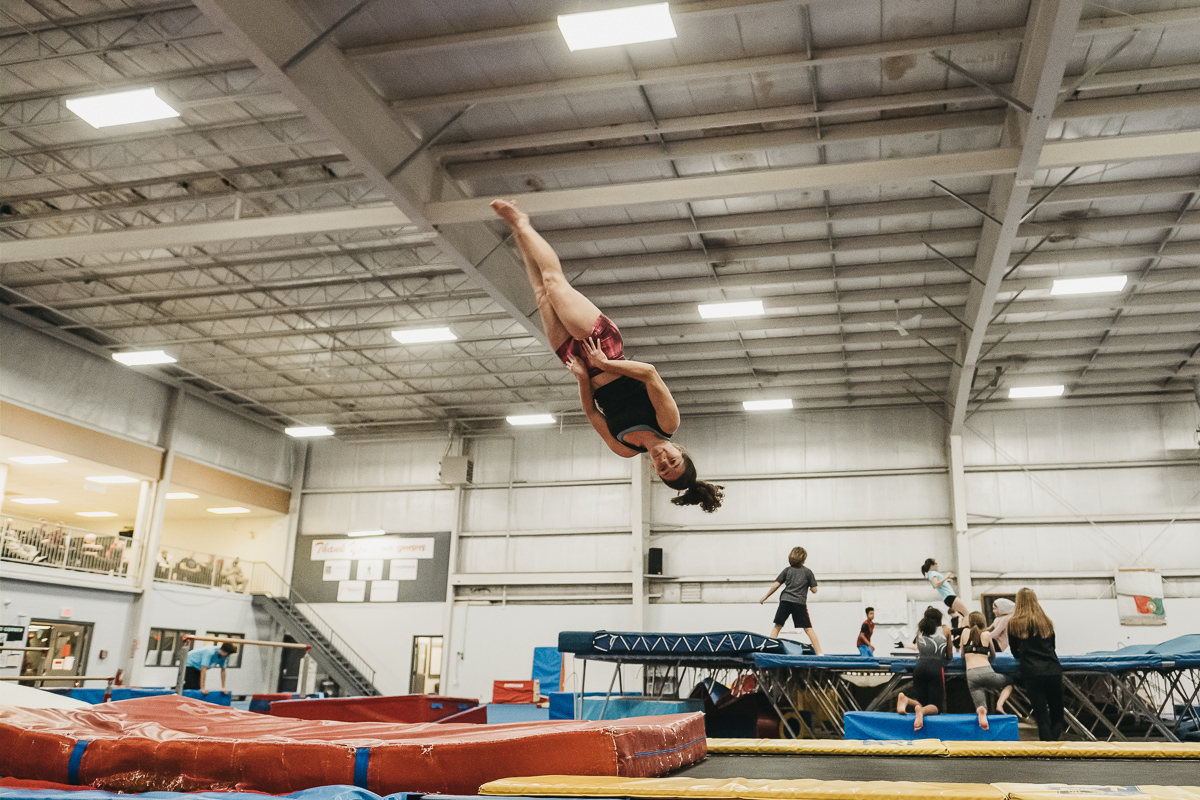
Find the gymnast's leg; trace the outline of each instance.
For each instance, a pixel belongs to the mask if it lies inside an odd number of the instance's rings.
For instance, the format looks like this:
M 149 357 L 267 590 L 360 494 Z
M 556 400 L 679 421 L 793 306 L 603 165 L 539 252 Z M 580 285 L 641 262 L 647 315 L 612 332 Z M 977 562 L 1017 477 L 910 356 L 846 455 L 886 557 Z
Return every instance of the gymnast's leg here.
M 498 199 L 491 202 L 492 209 L 509 224 L 513 232 L 513 237 L 525 261 L 531 284 L 539 298 L 539 310 L 543 304 L 540 296 L 544 294 L 555 316 L 566 334 L 557 339 L 548 327 L 546 333 L 555 347 L 567 338 L 585 339 L 590 336 L 601 313 L 597 307 L 567 281 L 557 256 L 545 239 L 533 229 L 527 215 L 520 211 L 510 202 Z M 539 283 L 534 283 L 535 275 Z M 546 315 L 543 310 L 544 325 Z

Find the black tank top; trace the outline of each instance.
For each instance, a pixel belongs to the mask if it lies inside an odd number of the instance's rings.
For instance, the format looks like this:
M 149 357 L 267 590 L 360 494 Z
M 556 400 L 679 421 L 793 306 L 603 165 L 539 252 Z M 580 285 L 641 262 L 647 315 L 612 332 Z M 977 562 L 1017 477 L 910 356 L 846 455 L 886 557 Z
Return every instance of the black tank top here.
M 972 654 L 988 656 L 992 653 L 990 647 L 982 644 L 972 644 L 968 639 L 967 643 L 961 645 L 961 652 L 964 654 Z
M 626 442 L 623 437 L 631 432 L 646 430 L 668 440 L 672 437 L 660 429 L 657 423 L 657 415 L 644 383 L 627 376 L 619 376 L 617 379 L 594 390 L 594 398 L 605 418 L 607 428 L 612 436 L 627 447 L 638 452 L 647 452 L 645 448 Z

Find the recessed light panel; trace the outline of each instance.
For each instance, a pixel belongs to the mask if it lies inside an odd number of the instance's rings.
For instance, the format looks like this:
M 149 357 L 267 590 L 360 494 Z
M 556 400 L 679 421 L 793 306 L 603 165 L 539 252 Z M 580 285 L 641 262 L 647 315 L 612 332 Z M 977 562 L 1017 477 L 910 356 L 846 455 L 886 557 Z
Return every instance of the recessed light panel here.
M 751 400 L 743 401 L 743 408 L 748 411 L 780 410 L 793 408 L 793 401 L 790 399 L 775 399 L 773 400 Z
M 373 529 L 371 530 L 351 531 L 347 532 L 347 537 L 368 537 L 385 535 L 385 531 L 381 529 Z
M 506 417 L 507 422 L 512 425 L 521 426 L 552 424 L 556 421 L 554 416 L 550 414 L 535 414 L 531 415 L 511 415 Z
M 706 319 L 715 319 L 762 315 L 764 311 L 762 300 L 746 301 L 710 304 L 700 304 L 698 308 L 700 315 Z
M 99 518 L 108 517 L 115 517 L 119 515 L 115 512 L 103 511 L 87 511 L 83 512 L 76 512 L 76 515 L 83 517 Z
M 25 505 L 55 504 L 59 502 L 56 500 L 45 498 L 11 498 L 12 502 Z
M 58 457 L 46 455 L 35 455 L 33 456 L 21 456 L 9 457 L 9 461 L 26 465 L 41 465 L 63 463 L 67 463 L 67 460 Z
M 304 438 L 330 436 L 334 434 L 333 430 L 325 426 L 302 426 L 298 427 L 289 427 L 284 430 L 286 434 L 295 438 Z
M 392 331 L 391 335 L 402 344 L 410 344 L 452 341 L 458 338 L 448 327 L 434 327 L 434 328 L 399 330 Z
M 1047 386 L 1019 387 L 1012 387 L 1009 391 L 1009 398 L 1014 399 L 1041 398 L 1061 396 L 1066 388 L 1062 385 L 1049 385 Z
M 198 498 L 198 495 L 188 492 L 168 492 L 166 495 L 166 499 L 194 499 Z
M 101 476 L 87 477 L 86 480 L 98 484 L 127 484 L 139 482 L 139 479 L 127 476 L 115 475 L 117 476 Z
M 218 508 L 208 508 L 207 511 L 215 514 L 222 515 L 237 514 L 250 513 L 250 509 L 242 507 L 220 507 Z
M 1053 283 L 1051 294 L 1056 295 L 1091 294 L 1096 293 L 1108 293 L 1121 291 L 1127 283 L 1127 276 L 1122 274 L 1096 277 L 1071 279 L 1056 279 Z
M 559 27 L 571 51 L 670 39 L 677 36 L 670 14 L 668 3 L 653 4 L 557 16 Z
M 180 113 L 158 97 L 153 88 L 148 88 L 67 100 L 66 105 L 68 109 L 83 119 L 95 128 L 100 128 L 175 117 Z
M 174 363 L 178 360 L 159 349 L 154 351 L 137 351 L 114 353 L 112 357 L 119 362 L 128 366 L 140 366 L 170 363 Z

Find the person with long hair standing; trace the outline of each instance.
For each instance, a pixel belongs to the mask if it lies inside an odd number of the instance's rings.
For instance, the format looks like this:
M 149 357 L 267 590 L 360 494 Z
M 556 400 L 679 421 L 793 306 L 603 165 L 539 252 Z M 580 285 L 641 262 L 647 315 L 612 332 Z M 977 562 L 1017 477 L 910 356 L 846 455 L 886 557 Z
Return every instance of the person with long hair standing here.
M 918 655 L 913 675 L 913 697 L 908 697 L 904 692 L 899 693 L 897 700 L 897 713 L 906 714 L 909 707 L 913 707 L 915 712 L 914 731 L 922 730 L 924 717 L 939 714 L 946 706 L 944 668 L 953 654 L 953 643 L 949 628 L 942 623 L 943 615 L 938 608 L 928 607 L 918 625 L 918 634 L 913 645 L 903 645 L 908 649 L 917 650 Z
M 1039 603 L 1036 595 L 1030 588 L 1022 588 L 1017 593 L 1014 610 L 1007 627 L 1010 648 L 1018 663 L 1018 673 L 1030 701 L 1039 732 L 1039 739 L 1043 741 L 1056 741 L 1061 739 L 1064 727 L 1062 669 L 1055 651 L 1055 633 L 1053 624 Z
M 647 452 L 665 485 L 682 493 L 671 500 L 675 505 L 700 505 L 705 512 L 714 512 L 721 504 L 724 487 L 698 480 L 696 467 L 683 447 L 670 440 L 680 425 L 680 414 L 670 391 L 653 365 L 625 359 L 621 335 L 616 325 L 566 279 L 559 260 L 551 246 L 531 225 L 529 217 L 508 200 L 492 200 L 491 207 L 510 227 L 525 264 L 528 279 L 533 289 L 545 332 L 559 358 L 578 380 L 582 408 L 591 424 L 613 453 L 628 459 Z
M 987 715 L 987 690 L 1000 691 L 996 707 L 997 714 L 1004 714 L 1004 704 L 1013 691 L 1010 680 L 993 669 L 990 659 L 996 654 L 991 632 L 985 631 L 986 620 L 981 612 L 972 612 L 968 619 L 968 627 L 962 630 L 958 641 L 964 661 L 965 673 L 971 698 L 976 708 L 980 729 L 989 730 Z

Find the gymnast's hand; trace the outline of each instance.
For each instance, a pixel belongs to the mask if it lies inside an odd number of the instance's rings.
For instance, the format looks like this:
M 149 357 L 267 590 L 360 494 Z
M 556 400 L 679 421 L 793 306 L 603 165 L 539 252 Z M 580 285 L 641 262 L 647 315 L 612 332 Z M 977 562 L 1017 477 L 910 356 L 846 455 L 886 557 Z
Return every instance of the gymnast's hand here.
M 581 361 L 570 356 L 566 362 L 566 364 L 571 373 L 581 380 L 589 378 L 587 366 Z
M 589 338 L 583 342 L 583 346 L 588 359 L 592 366 L 605 371 L 611 362 L 601 347 L 598 340 Z

